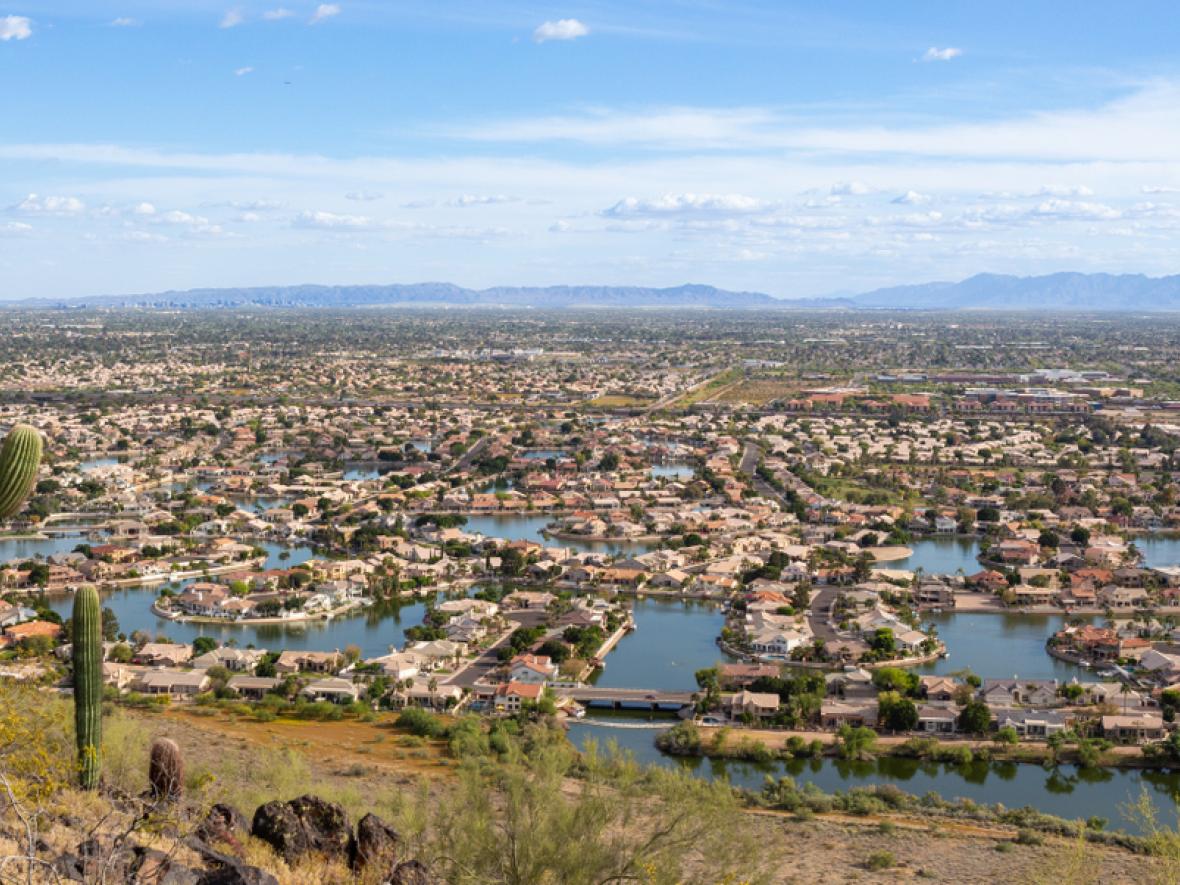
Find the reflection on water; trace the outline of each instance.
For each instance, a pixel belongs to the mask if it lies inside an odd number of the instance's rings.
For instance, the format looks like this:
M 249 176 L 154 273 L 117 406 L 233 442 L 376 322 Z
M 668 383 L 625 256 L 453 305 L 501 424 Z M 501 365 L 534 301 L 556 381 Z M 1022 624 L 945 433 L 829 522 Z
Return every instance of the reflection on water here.
M 818 759 L 802 758 L 759 763 L 734 760 L 663 756 L 655 747 L 653 730 L 606 729 L 584 722 L 573 722 L 569 730 L 570 741 L 584 749 L 591 740 L 601 749 L 613 743 L 643 763 L 681 767 L 701 777 L 728 779 L 732 784 L 754 790 L 760 789 L 767 778 L 791 777 L 799 784 L 813 783 L 826 792 L 844 791 L 857 785 L 894 784 L 914 796 L 935 792 L 947 800 L 963 798 L 982 804 L 1001 804 L 1009 808 L 1032 807 L 1046 813 L 1072 819 L 1096 816 L 1109 820 L 1111 828 L 1137 832 L 1140 823 L 1126 808 L 1145 791 L 1163 826 L 1176 826 L 1180 791 L 1180 773 L 1168 771 L 1143 771 L 1132 769 L 1085 769 L 1067 764 L 1047 770 L 1040 766 L 1010 762 L 990 763 L 978 761 L 960 765 L 896 757 L 854 762 L 826 757 Z

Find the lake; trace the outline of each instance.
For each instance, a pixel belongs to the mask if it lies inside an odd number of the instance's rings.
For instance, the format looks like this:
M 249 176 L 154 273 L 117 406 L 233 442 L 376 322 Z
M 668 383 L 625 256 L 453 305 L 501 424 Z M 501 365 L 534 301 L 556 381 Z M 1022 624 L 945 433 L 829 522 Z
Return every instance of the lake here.
M 667 464 L 651 466 L 650 475 L 654 478 L 665 477 L 674 480 L 685 480 L 690 479 L 694 476 L 695 468 L 689 464 Z
M 1050 657 L 1045 650 L 1045 640 L 1064 625 L 1064 615 L 1051 614 L 962 613 L 946 612 L 936 614 L 926 612 L 921 618 L 923 624 L 932 623 L 937 626 L 938 636 L 947 645 L 949 657 L 914 668 L 917 673 L 948 674 L 967 669 L 984 678 L 1009 678 L 1013 676 L 1031 679 L 1094 680 L 1093 672 Z
M 47 557 L 54 554 L 71 552 L 76 545 L 87 542 L 83 535 L 56 535 L 40 539 L 30 539 L 0 538 L 0 562 L 11 560 L 27 560 L 38 556 Z
M 1010 763 L 977 763 L 961 766 L 890 757 L 856 764 L 832 758 L 780 760 L 764 764 L 720 759 L 672 757 L 662 754 L 654 745 L 656 729 L 602 727 L 611 721 L 609 714 L 597 714 L 570 725 L 568 738 L 581 749 L 592 739 L 602 749 L 611 741 L 643 763 L 682 768 L 707 779 L 726 778 L 735 785 L 758 791 L 767 777 L 791 777 L 799 784 L 813 783 L 826 792 L 843 791 L 855 786 L 889 783 L 918 796 L 934 790 L 946 799 L 966 798 L 981 804 L 1000 803 L 1009 808 L 1031 806 L 1049 814 L 1072 819 L 1096 816 L 1108 819 L 1110 828 L 1137 832 L 1136 821 L 1128 817 L 1122 808 L 1146 790 L 1159 815 L 1160 823 L 1174 826 L 1177 822 L 1176 796 L 1180 795 L 1180 773 L 1123 769 L 1081 769 L 1071 765 L 1049 770 L 1037 765 Z M 635 724 L 635 717 L 616 720 Z
M 722 611 L 717 605 L 690 600 L 674 600 L 641 598 L 631 604 L 637 629 L 625 636 L 606 657 L 605 667 L 589 680 L 598 686 L 616 688 L 642 688 L 664 690 L 696 690 L 695 671 L 732 659 L 722 653 L 716 644 L 724 619 Z
M 1143 565 L 1150 567 L 1163 567 L 1180 565 L 1180 535 L 1174 534 L 1147 534 L 1133 537 L 1134 544 L 1143 553 Z
M 983 569 L 976 558 L 979 552 L 979 543 L 977 539 L 961 537 L 918 538 L 907 545 L 914 553 L 904 559 L 881 563 L 881 568 L 893 568 L 913 571 L 921 567 L 926 574 L 953 574 L 960 568 L 966 574 L 973 574 Z
M 102 594 L 102 605 L 112 609 L 117 617 L 120 631 L 128 635 L 138 630 L 153 636 L 165 636 L 172 641 L 189 644 L 198 636 L 210 636 L 223 643 L 233 639 L 242 646 L 252 645 L 273 650 L 285 649 L 326 651 L 341 650 L 352 643 L 360 647 L 364 658 L 387 654 L 391 646 L 403 647 L 405 640 L 404 629 L 422 624 L 426 603 L 420 600 L 398 605 L 391 602 L 377 605 L 356 614 L 330 620 L 286 625 L 210 624 L 180 623 L 157 617 L 149 608 L 157 595 L 156 589 L 125 589 Z M 55 597 L 50 599 L 51 608 L 64 617 L 70 617 L 73 603 L 72 597 Z
M 657 546 L 649 543 L 636 543 L 589 541 L 553 538 L 548 540 L 542 532 L 553 520 L 552 516 L 541 514 L 510 514 L 484 515 L 468 515 L 463 530 L 472 533 L 478 532 L 486 536 L 510 540 L 529 540 L 549 546 L 568 548 L 578 551 L 617 554 L 631 554 L 647 552 Z

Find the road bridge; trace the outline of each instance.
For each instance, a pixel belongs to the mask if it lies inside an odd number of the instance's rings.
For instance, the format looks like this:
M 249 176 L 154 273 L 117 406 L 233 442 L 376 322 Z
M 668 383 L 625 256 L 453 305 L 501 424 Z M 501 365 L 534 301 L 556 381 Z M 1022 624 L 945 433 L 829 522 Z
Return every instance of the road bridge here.
M 568 698 L 587 706 L 607 706 L 620 709 L 678 710 L 684 706 L 693 703 L 695 692 L 634 688 L 601 688 L 591 685 L 571 687 L 553 687 L 553 693 L 558 697 Z

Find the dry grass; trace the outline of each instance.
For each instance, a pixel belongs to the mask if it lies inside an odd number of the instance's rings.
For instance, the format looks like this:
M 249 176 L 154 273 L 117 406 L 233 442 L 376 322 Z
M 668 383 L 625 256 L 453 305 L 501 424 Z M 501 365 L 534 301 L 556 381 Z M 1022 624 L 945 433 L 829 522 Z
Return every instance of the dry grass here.
M 651 398 L 621 394 L 608 394 L 584 401 L 584 405 L 589 407 L 608 408 L 616 408 L 645 407 L 650 405 L 655 401 Z
M 726 403 L 760 406 L 775 400 L 795 396 L 801 388 L 798 383 L 774 379 L 745 379 L 715 395 L 712 401 Z

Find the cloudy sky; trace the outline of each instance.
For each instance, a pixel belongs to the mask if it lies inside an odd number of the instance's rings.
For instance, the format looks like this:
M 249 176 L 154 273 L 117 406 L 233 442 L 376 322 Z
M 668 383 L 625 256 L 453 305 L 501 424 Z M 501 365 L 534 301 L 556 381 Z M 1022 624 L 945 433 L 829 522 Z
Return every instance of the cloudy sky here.
M 799 3 L 744 0 L 601 0 L 561 4 L 499 0 L 342 0 L 338 3 L 189 0 L 0 0 L 0 298 L 142 292 L 203 286 L 444 280 L 470 286 L 572 283 L 669 285 L 698 282 L 796 297 L 995 272 L 1027 274 L 1064 270 L 1171 273 L 1180 271 L 1180 26 L 1174 3 L 878 2 Z

